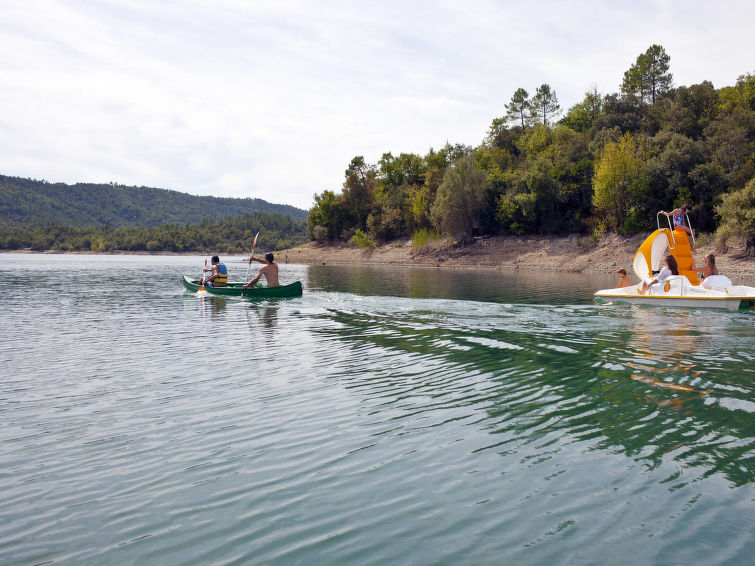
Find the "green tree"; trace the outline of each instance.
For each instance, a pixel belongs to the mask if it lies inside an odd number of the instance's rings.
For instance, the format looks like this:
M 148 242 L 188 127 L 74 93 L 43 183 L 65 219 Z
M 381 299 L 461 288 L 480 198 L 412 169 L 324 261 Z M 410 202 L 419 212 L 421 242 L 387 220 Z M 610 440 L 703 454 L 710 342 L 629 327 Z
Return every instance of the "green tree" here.
M 711 163 L 702 163 L 694 168 L 689 174 L 691 184 L 689 196 L 684 201 L 700 203 L 695 209 L 695 228 L 701 232 L 712 232 L 716 229 L 715 204 L 725 192 L 727 185 L 723 171 L 717 166 Z
M 512 96 L 510 103 L 505 105 L 507 112 L 506 117 L 509 122 L 519 123 L 522 129 L 529 125 L 530 107 L 529 94 L 524 88 L 518 88 Z
M 512 233 L 516 234 L 522 232 L 519 232 L 520 227 L 517 221 L 518 209 L 516 203 L 512 197 L 506 194 L 500 194 L 496 202 L 496 220 L 501 226 L 502 233 Z
M 548 159 L 540 158 L 534 162 L 532 166 L 527 172 L 525 176 L 528 192 L 532 197 L 534 217 L 534 228 L 539 233 L 554 233 L 558 232 L 562 224 L 563 211 L 558 212 L 558 186 L 553 176 L 552 165 Z
M 735 108 L 730 115 L 714 121 L 705 128 L 703 136 L 710 155 L 710 160 L 721 168 L 726 174 L 730 184 L 734 187 L 742 188 L 755 172 L 755 111 L 746 110 L 741 108 Z
M 662 125 L 663 129 L 677 132 L 696 140 L 702 137 L 704 129 L 716 118 L 718 98 L 718 94 L 710 81 L 704 81 L 703 83 L 686 87 L 678 87 L 673 94 L 673 99 L 668 101 L 668 107 L 659 115 L 659 120 Z
M 378 241 L 385 242 L 410 233 L 415 226 L 414 199 L 424 182 L 427 165 L 424 159 L 416 154 L 402 153 L 396 158 L 389 152 L 384 154 L 378 163 L 377 176 L 377 188 L 372 209 L 367 219 L 367 227 L 370 236 Z
M 654 181 L 654 191 L 661 200 L 655 204 L 663 208 L 671 205 L 682 191 L 691 187 L 692 183 L 689 176 L 693 169 L 705 161 L 703 144 L 686 136 L 665 131 L 652 138 L 653 156 L 650 160 L 649 166 L 656 174 Z
M 552 140 L 552 133 L 551 129 L 544 125 L 540 124 L 536 124 L 525 133 L 520 136 L 517 141 L 517 145 L 520 151 L 526 156 L 528 160 L 533 159 L 548 149 Z
M 649 47 L 646 52 L 638 56 L 634 65 L 625 72 L 621 88 L 623 94 L 635 97 L 639 100 L 654 105 L 658 97 L 662 96 L 672 88 L 672 75 L 669 71 L 669 57 L 662 46 L 655 44 Z
M 307 221 L 310 239 L 319 241 L 326 240 L 333 240 L 340 236 L 346 221 L 346 212 L 343 206 L 341 196 L 336 195 L 333 191 L 325 190 L 322 194 L 314 196 L 315 204 L 310 211 Z
M 586 92 L 583 101 L 571 107 L 567 112 L 566 116 L 562 119 L 561 123 L 578 132 L 586 132 L 593 126 L 602 113 L 603 101 L 602 95 L 597 90 L 595 86 L 592 91 Z
M 394 158 L 390 152 L 384 154 L 378 164 L 378 179 L 382 186 L 390 186 L 397 187 L 403 185 L 417 185 L 422 183 L 427 166 L 422 157 L 416 154 L 410 153 L 401 153 L 399 156 Z
M 432 226 L 430 214 L 430 207 L 434 198 L 434 194 L 432 194 L 430 188 L 426 185 L 414 187 L 408 195 L 408 203 L 412 216 L 414 225 L 421 229 L 424 228 L 426 229 Z
M 644 120 L 644 114 L 634 98 L 630 96 L 620 96 L 616 92 L 605 96 L 603 100 L 602 112 L 593 127 L 595 130 L 594 138 L 601 138 L 601 130 L 610 130 L 617 128 L 621 133 L 629 131 L 636 132 L 640 130 Z
M 719 99 L 718 106 L 724 112 L 729 114 L 736 108 L 747 110 L 755 111 L 755 74 L 748 73 L 738 77 L 736 86 L 724 87 L 718 93 Z
M 734 238 L 743 238 L 746 242 L 746 253 L 751 257 L 755 257 L 755 178 L 749 181 L 743 189 L 723 195 L 721 203 L 716 209 L 722 221 L 716 233 L 717 241 L 724 246 L 728 240 Z
M 467 156 L 455 160 L 446 171 L 438 190 L 435 202 L 430 210 L 434 226 L 439 232 L 453 235 L 459 242 L 467 242 L 479 228 L 483 208 L 487 204 L 489 185 L 486 175 L 476 166 L 475 159 L 471 156 Z
M 555 91 L 547 84 L 542 84 L 536 91 L 535 95 L 530 103 L 531 115 L 534 121 L 540 122 L 547 127 L 549 117 L 557 117 L 560 113 L 560 106 Z
M 367 164 L 362 156 L 356 156 L 351 161 L 348 168 L 345 172 L 345 180 L 343 186 L 342 203 L 349 223 L 344 227 L 348 230 L 357 229 L 366 230 L 366 222 L 373 205 L 377 184 L 375 167 Z
M 485 145 L 507 151 L 513 156 L 518 155 L 518 150 L 516 146 L 516 140 L 520 133 L 512 131 L 505 126 L 508 122 L 505 117 L 499 117 L 492 120 L 485 141 Z
M 648 184 L 647 165 L 646 161 L 647 151 L 642 140 L 637 140 L 628 132 L 617 142 L 608 142 L 600 153 L 595 165 L 593 181 L 593 203 L 599 215 L 606 223 L 609 228 L 621 231 L 626 229 L 625 222 L 632 212 L 636 213 L 641 205 L 642 195 L 646 192 Z

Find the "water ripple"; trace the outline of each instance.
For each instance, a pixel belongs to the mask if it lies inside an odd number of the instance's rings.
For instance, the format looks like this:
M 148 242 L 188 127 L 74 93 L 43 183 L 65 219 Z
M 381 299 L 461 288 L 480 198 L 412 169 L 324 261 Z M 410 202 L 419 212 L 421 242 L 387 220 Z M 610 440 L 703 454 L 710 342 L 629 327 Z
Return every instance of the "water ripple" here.
M 480 276 L 478 296 L 494 302 L 458 300 L 459 279 L 431 273 L 445 285 L 433 299 L 426 275 L 397 275 L 377 282 L 363 274 L 288 266 L 286 276 L 302 279 L 308 292 L 300 300 L 254 303 L 165 292 L 198 258 L 107 259 L 83 258 L 16 263 L 12 272 L 39 288 L 35 296 L 9 294 L 0 353 L 5 368 L 24 368 L 0 381 L 0 415 L 2 419 L 0 561 L 9 563 L 360 563 L 623 563 L 742 563 L 754 548 L 747 524 L 752 513 L 755 460 L 753 318 L 747 313 L 693 313 L 671 309 L 609 308 L 554 299 L 553 289 L 539 295 L 553 305 L 524 304 L 526 284 L 505 303 L 492 275 Z M 56 286 L 70 267 L 91 272 L 89 289 Z M 414 298 L 389 295 L 400 284 L 413 288 Z M 23 319 L 29 331 L 19 336 L 10 321 Z M 152 276 L 158 285 L 139 285 Z

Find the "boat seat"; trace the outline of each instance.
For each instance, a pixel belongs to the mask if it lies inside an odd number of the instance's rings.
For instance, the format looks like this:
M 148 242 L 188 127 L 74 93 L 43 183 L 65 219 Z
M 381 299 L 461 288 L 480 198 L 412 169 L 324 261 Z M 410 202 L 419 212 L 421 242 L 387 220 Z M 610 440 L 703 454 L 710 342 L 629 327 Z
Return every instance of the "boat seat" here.
M 705 288 L 719 290 L 719 288 L 725 290 L 732 286 L 732 282 L 728 277 L 720 275 L 710 275 L 702 281 L 701 286 Z

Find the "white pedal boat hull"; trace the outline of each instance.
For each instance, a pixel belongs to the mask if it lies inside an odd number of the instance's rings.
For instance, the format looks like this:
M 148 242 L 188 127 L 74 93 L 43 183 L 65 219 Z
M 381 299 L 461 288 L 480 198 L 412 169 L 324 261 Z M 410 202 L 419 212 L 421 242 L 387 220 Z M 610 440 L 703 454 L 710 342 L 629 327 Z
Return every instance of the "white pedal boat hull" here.
M 672 276 L 665 281 L 653 285 L 647 294 L 642 294 L 642 283 L 637 284 L 629 287 L 599 290 L 594 295 L 598 302 L 605 302 L 689 308 L 716 308 L 734 310 L 742 308 L 755 308 L 755 288 L 741 285 L 710 289 L 692 285 L 685 276 Z

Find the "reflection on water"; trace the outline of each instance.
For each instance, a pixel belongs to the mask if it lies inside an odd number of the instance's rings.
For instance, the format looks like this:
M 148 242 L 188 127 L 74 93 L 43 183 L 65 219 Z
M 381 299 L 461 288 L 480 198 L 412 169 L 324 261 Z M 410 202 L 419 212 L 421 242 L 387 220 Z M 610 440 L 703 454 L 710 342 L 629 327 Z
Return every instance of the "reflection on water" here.
M 209 317 L 215 321 L 221 321 L 223 312 L 228 308 L 228 299 L 220 296 L 207 295 L 199 297 L 195 298 L 199 302 L 200 308 L 200 312 L 202 312 L 204 317 Z
M 252 346 L 256 348 L 264 348 L 270 350 L 270 355 L 274 355 L 277 348 L 276 340 L 278 340 L 278 319 L 280 307 L 280 300 L 263 302 L 253 301 L 245 308 L 245 315 L 249 328 L 252 341 Z
M 308 270 L 309 289 L 380 296 L 399 296 L 415 298 L 445 298 L 480 301 L 524 303 L 581 304 L 591 301 L 597 284 L 609 287 L 615 286 L 614 277 L 605 275 L 587 277 L 581 274 L 545 272 L 518 272 L 424 269 L 410 269 L 399 267 L 310 266 Z
M 0 273 L 5 288 L 0 359 L 10 369 L 0 383 L 1 452 L 0 563 L 283 563 L 358 564 L 747 563 L 754 547 L 750 527 L 755 481 L 754 313 L 593 305 L 593 289 L 614 284 L 589 276 L 281 265 L 281 280 L 304 282 L 303 298 L 261 302 L 184 293 L 180 276 L 197 270 L 204 258 L 76 256 L 19 258 L 9 255 Z M 87 285 L 60 285 L 72 271 L 87 281 Z
M 268 329 L 275 329 L 277 326 L 277 319 L 279 307 L 278 305 L 273 305 L 271 306 L 266 306 L 259 308 L 255 308 L 255 306 L 250 307 L 249 311 L 254 313 L 263 326 Z
M 693 314 L 629 308 L 608 319 L 600 309 L 524 307 L 513 309 L 475 305 L 444 305 L 441 310 L 381 313 L 335 310 L 323 315 L 337 325 L 324 324 L 318 331 L 350 346 L 355 355 L 347 357 L 345 365 L 354 365 L 368 346 L 381 350 L 381 369 L 387 357 L 406 358 L 409 371 L 401 371 L 402 364 L 388 364 L 393 369 L 378 376 L 383 387 L 389 387 L 397 398 L 418 396 L 422 401 L 420 411 L 431 411 L 436 407 L 467 407 L 482 403 L 496 434 L 533 435 L 560 433 L 573 436 L 573 442 L 602 436 L 596 447 L 609 450 L 619 445 L 628 456 L 637 456 L 655 467 L 668 453 L 675 452 L 674 459 L 692 468 L 701 466 L 700 475 L 688 475 L 686 482 L 716 470 L 738 486 L 754 482 L 755 469 L 740 466 L 740 442 L 750 444 L 754 431 L 750 412 L 744 421 L 731 414 L 730 403 L 721 404 L 715 389 L 723 374 L 747 386 L 734 394 L 746 401 L 751 398 L 750 384 L 741 380 L 739 371 L 752 374 L 752 356 L 736 359 L 730 354 L 724 363 L 710 362 L 713 346 L 709 334 L 723 335 L 726 328 L 749 318 L 711 317 L 705 333 L 692 324 Z M 375 371 L 354 373 L 344 370 L 351 388 L 374 383 Z M 665 414 L 662 419 L 656 418 L 659 406 L 681 411 L 678 415 Z M 482 379 L 491 381 L 481 391 L 479 385 Z M 416 380 L 418 367 L 423 381 Z

